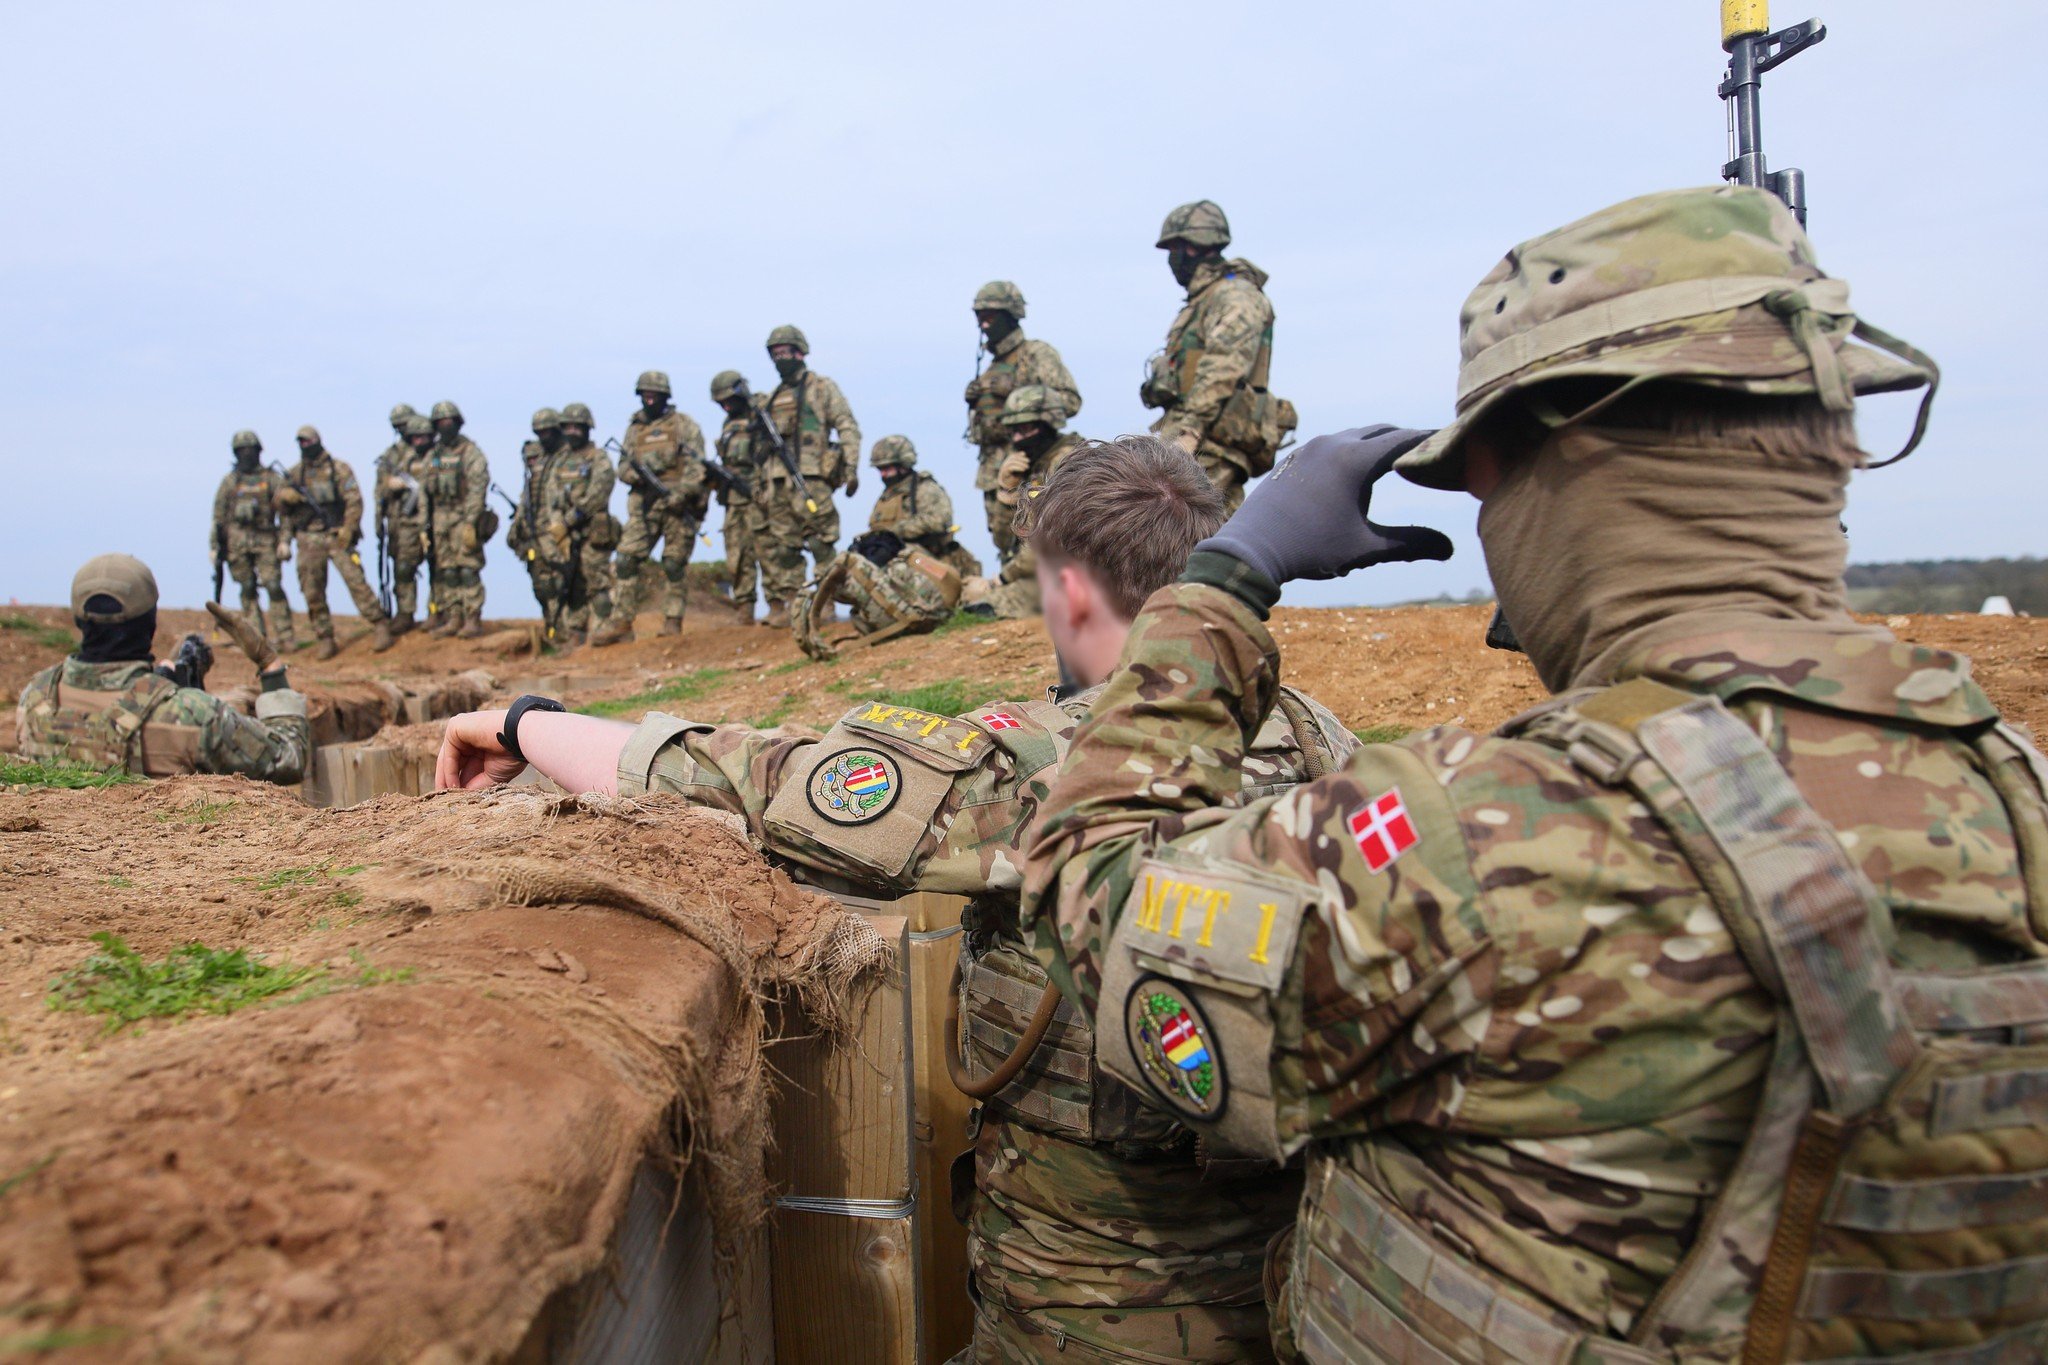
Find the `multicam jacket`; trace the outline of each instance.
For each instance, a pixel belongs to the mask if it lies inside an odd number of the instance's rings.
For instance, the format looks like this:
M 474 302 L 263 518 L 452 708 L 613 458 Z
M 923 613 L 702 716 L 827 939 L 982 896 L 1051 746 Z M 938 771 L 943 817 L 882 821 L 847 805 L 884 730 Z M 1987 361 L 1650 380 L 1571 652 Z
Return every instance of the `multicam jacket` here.
M 1086 443 L 1086 438 L 1072 432 L 1063 432 L 1055 443 L 1034 462 L 1025 476 L 1021 497 L 1031 497 L 1034 485 L 1042 484 L 1056 466 Z M 1001 569 L 997 582 L 1004 584 L 1028 583 L 1036 577 L 1036 556 L 1034 547 L 1027 540 Z
M 401 437 L 379 455 L 375 467 L 376 484 L 375 517 L 377 526 L 382 527 L 388 522 L 423 526 L 426 516 L 424 498 L 409 513 L 406 508 L 409 492 L 388 489 L 385 485 L 388 479 L 398 476 L 410 476 L 417 478 L 425 456 L 412 448 L 409 442 Z
M 608 508 L 615 482 L 614 467 L 604 449 L 587 440 L 580 446 L 565 442 L 545 466 L 539 480 L 545 490 L 540 504 L 546 509 L 543 530 L 551 519 L 561 519 L 577 539 L 588 539 L 603 549 L 613 529 Z
M 913 469 L 893 483 L 885 482 L 870 517 L 870 530 L 888 530 L 908 543 L 914 543 L 934 554 L 943 554 L 950 548 L 955 528 L 951 499 L 935 476 L 920 470 Z
M 308 506 L 287 506 L 286 518 L 296 535 L 317 534 L 331 536 L 344 545 L 353 545 L 360 537 L 363 500 L 357 480 L 350 465 L 329 454 L 318 460 L 302 459 L 288 470 L 288 477 L 307 493 L 330 524 L 324 528 Z
M 215 541 L 224 530 L 227 542 L 221 548 L 231 555 L 247 554 L 260 542 L 276 540 L 284 507 L 278 498 L 285 485 L 276 472 L 268 468 L 259 468 L 247 474 L 232 469 L 223 479 L 217 489 L 209 541 Z
M 486 457 L 479 447 L 465 435 L 458 432 L 453 442 L 436 441 L 419 457 L 415 471 L 424 490 L 438 534 L 438 528 L 459 522 L 478 523 L 485 509 L 490 475 Z
M 1021 329 L 1012 332 L 990 349 L 990 364 L 968 384 L 964 396 L 969 412 L 966 439 L 983 450 L 982 471 L 975 486 L 983 491 L 994 488 L 994 466 L 1011 445 L 1009 431 L 999 422 L 1004 404 L 1012 390 L 1029 385 L 1042 385 L 1061 397 L 1070 420 L 1080 412 L 1083 403 L 1077 385 L 1056 348 L 1041 340 L 1026 338 Z
M 1275 314 L 1263 287 L 1269 276 L 1245 259 L 1203 261 L 1188 286 L 1186 301 L 1169 329 L 1163 353 L 1157 357 L 1140 396 L 1146 406 L 1164 409 L 1151 428 L 1165 440 L 1182 440 L 1191 449 L 1208 437 L 1232 394 L 1270 362 Z
M 806 369 L 796 381 L 780 383 L 768 399 L 770 418 L 783 439 L 797 455 L 800 469 L 805 478 L 821 478 L 834 485 L 844 480 L 847 470 L 857 466 L 861 450 L 860 428 L 839 387 L 830 378 Z M 771 479 L 787 481 L 787 472 L 778 459 L 765 458 L 760 466 Z
M 764 464 L 780 463 L 758 434 L 752 417 L 727 415 L 716 439 L 715 452 L 723 468 L 747 482 L 750 494 L 743 497 L 730 482 L 719 493 L 720 504 L 728 508 L 750 504 L 752 486 L 767 473 Z M 755 412 L 765 412 L 769 403 L 766 396 L 750 393 L 749 400 Z
M 660 416 L 650 419 L 644 409 L 634 413 L 620 442 L 623 453 L 616 474 L 631 488 L 629 515 L 647 516 L 649 503 L 667 494 L 695 509 L 692 515 L 701 515 L 706 498 L 705 448 L 702 431 L 694 418 L 672 406 Z M 650 489 L 631 458 L 635 456 L 660 483 L 660 489 Z M 663 513 L 679 510 L 672 502 Z
M 1235 810 L 1236 766 L 1278 680 L 1279 654 L 1259 615 L 1234 593 L 1187 581 L 1152 600 L 1030 834 L 1022 921 L 1063 992 L 1099 1021 L 1105 1064 L 1172 1115 L 1253 1150 L 1312 1150 L 1304 1221 L 1288 1267 L 1295 1342 L 1313 1359 L 1724 1361 L 1740 1355 L 1752 1303 L 1772 1303 L 1804 1360 L 2000 1342 L 1959 1362 L 2039 1358 L 2043 1296 L 2009 1289 L 2048 1247 L 2040 1205 L 2015 1195 L 2048 1184 L 2048 1141 L 2025 1094 L 2048 1084 L 2048 987 L 2034 969 L 2048 954 L 2048 840 L 2039 755 L 2005 730 L 1959 657 L 1870 635 L 1833 636 L 1782 623 L 1662 643 L 1627 669 L 1628 687 L 1566 699 L 1491 737 L 1445 728 L 1358 751 L 1340 773 Z M 1877 1041 L 1850 1040 L 1880 1081 L 1901 1058 L 1959 1046 L 1989 1049 L 1932 1104 L 1892 1111 L 1815 1140 L 1848 1143 L 1835 1186 L 1793 1158 L 1842 1036 L 1806 1021 L 1832 999 Z M 1848 908 L 1818 938 L 1825 986 L 1784 1007 L 1764 978 L 1811 976 L 1802 960 L 1752 969 L 1752 952 L 1803 952 L 1773 921 L 1830 896 Z M 1781 1262 L 1772 1235 L 1779 1198 L 1818 1222 L 1811 1253 Z M 1730 812 L 1757 821 L 1749 843 L 1727 843 Z M 1759 1292 L 1784 1264 L 1779 1300 Z
M 71 658 L 38 672 L 21 692 L 17 713 L 17 748 L 23 755 L 40 760 L 77 763 L 102 771 L 122 770 L 141 776 L 160 777 L 196 772 L 242 775 L 286 785 L 301 782 L 313 748 L 305 698 L 289 688 L 258 693 L 254 720 L 200 689 L 181 688 L 154 671 L 149 661 L 94 664 Z

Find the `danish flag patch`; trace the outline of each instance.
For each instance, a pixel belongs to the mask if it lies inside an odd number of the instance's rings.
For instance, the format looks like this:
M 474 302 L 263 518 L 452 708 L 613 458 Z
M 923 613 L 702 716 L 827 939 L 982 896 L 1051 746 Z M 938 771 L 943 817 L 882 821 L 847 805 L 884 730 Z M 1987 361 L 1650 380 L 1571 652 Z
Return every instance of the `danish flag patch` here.
M 976 718 L 990 730 L 1000 730 L 1021 728 L 1021 722 L 1004 712 L 992 712 Z
M 1375 873 L 1383 871 L 1404 853 L 1419 842 L 1419 836 L 1397 787 L 1371 800 L 1348 817 L 1348 828 L 1359 848 L 1369 870 Z

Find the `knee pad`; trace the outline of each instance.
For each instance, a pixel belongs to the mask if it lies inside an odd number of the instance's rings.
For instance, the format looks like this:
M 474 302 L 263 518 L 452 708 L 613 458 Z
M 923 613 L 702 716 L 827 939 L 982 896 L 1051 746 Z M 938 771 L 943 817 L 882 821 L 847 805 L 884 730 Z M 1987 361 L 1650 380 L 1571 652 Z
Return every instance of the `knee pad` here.
M 687 560 L 664 560 L 662 567 L 664 575 L 669 583 L 677 585 L 683 584 L 686 578 L 688 567 Z
M 645 563 L 644 558 L 621 555 L 616 560 L 614 566 L 615 574 L 622 579 L 637 577 Z

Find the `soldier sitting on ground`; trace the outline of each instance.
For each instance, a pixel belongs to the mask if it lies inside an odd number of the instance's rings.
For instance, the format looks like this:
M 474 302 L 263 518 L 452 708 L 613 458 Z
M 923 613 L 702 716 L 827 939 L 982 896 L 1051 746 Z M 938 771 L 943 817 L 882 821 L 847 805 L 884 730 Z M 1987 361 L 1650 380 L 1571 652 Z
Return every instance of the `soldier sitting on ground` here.
M 935 476 L 915 468 L 918 455 L 908 436 L 894 435 L 881 438 L 871 450 L 870 460 L 884 484 L 870 518 L 869 531 L 888 531 L 953 567 L 963 580 L 981 574 L 981 562 L 957 540 L 952 500 Z
M 929 631 L 952 615 L 960 596 L 960 578 L 953 568 L 888 530 L 874 530 L 856 537 L 817 581 L 798 595 L 793 612 L 793 627 L 800 649 L 818 661 L 836 657 L 836 646 L 825 636 L 838 603 L 849 606 L 860 643 L 875 644 L 906 634 Z
M 983 495 L 988 527 L 1001 565 L 1014 556 L 1019 544 L 1011 528 L 1016 503 L 999 498 L 998 469 L 1012 450 L 1011 431 L 1001 422 L 1005 403 L 1014 390 L 1025 385 L 1045 386 L 1060 398 L 1068 419 L 1078 415 L 1082 405 L 1081 395 L 1058 351 L 1047 342 L 1025 336 L 1021 324 L 1026 315 L 1026 302 L 1017 285 L 1000 279 L 982 286 L 971 302 L 989 364 L 971 380 L 964 395 L 968 410 L 967 439 L 979 448 L 975 486 Z M 962 569 L 969 577 L 980 573 Z
M 1087 1025 L 1049 986 L 1015 924 L 1016 835 L 1039 805 L 1042 778 L 1087 712 L 1093 694 L 1063 685 L 1047 699 L 992 703 L 951 718 L 877 701 L 861 703 L 821 740 L 651 714 L 636 726 L 559 712 L 560 704 L 524 697 L 509 711 L 469 713 L 449 722 L 436 776 L 441 788 L 478 788 L 513 780 L 528 761 L 568 790 L 667 794 L 741 816 L 770 855 L 812 881 L 878 899 L 920 889 L 968 896 L 960 997 L 971 1052 L 951 1067 L 983 1104 L 975 1149 L 955 1175 L 968 1196 L 978 1311 L 973 1360 L 1125 1360 L 1266 1361 L 1261 1252 L 1294 1215 L 1300 1176 L 1263 1164 L 1210 1159 L 1179 1125 L 1142 1113 L 1137 1095 L 1099 1074 Z M 1142 602 L 1182 570 L 1190 547 L 1222 522 L 1222 500 L 1190 457 L 1146 436 L 1078 451 L 1047 482 L 1031 537 L 1041 559 L 1046 628 L 1067 673 L 1089 685 L 1108 675 Z M 1333 715 L 1286 687 L 1273 720 L 1249 745 L 1236 748 L 1243 799 L 1280 790 L 1339 765 L 1357 744 Z
M 1011 448 L 997 471 L 996 496 L 1011 508 L 1011 524 L 1029 520 L 1029 502 L 1059 463 L 1086 443 L 1078 434 L 1063 430 L 1069 414 L 1058 392 L 1038 384 L 1016 388 L 1005 402 L 1001 420 L 1011 435 Z M 970 611 L 1003 619 L 1021 619 L 1038 613 L 1037 558 L 1024 531 L 1017 530 L 1018 548 L 1003 564 L 995 580 L 971 578 L 963 585 L 963 599 Z
M 257 665 L 260 689 L 251 719 L 200 688 L 211 656 L 200 641 L 200 661 L 178 682 L 151 662 L 159 591 L 150 568 L 130 555 L 108 554 L 89 560 L 74 577 L 70 604 L 81 642 L 73 656 L 38 673 L 23 690 L 17 709 L 17 750 L 26 757 L 157 778 L 195 772 L 244 775 L 285 785 L 301 782 L 312 749 L 305 697 L 289 688 L 284 667 L 259 631 L 244 618 L 210 602 L 207 609 Z

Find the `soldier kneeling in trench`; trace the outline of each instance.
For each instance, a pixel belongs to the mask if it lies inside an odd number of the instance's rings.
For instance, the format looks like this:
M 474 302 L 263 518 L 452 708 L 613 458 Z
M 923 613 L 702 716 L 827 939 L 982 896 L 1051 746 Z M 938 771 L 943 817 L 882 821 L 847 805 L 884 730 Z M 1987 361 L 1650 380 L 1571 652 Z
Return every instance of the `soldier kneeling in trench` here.
M 1299 1172 L 1194 1144 L 1183 1125 L 1151 1115 L 1133 1093 L 1096 1070 L 1089 1027 L 1051 984 L 1018 930 L 1018 839 L 1145 600 L 1180 574 L 1194 544 L 1221 526 L 1223 501 L 1191 457 L 1148 436 L 1076 448 L 1047 479 L 1024 534 L 1035 551 L 1045 624 L 1066 671 L 1092 690 L 1061 686 L 1047 699 L 991 703 L 956 717 L 928 714 L 879 700 L 859 704 L 818 741 L 651 713 L 636 726 L 561 712 L 559 702 L 524 696 L 509 711 L 473 712 L 450 721 L 436 773 L 441 788 L 481 788 L 513 780 L 530 762 L 568 791 L 672 794 L 740 817 L 775 860 L 815 886 L 877 898 L 924 890 L 968 896 L 960 969 L 967 1055 L 947 1058 L 956 1084 L 982 1103 L 971 1125 L 977 1144 L 955 1170 L 956 1208 L 971 1228 L 972 1292 L 979 1309 L 970 1360 L 1167 1358 L 1207 1361 L 1270 1359 L 1260 1272 L 1265 1244 L 1293 1220 Z M 1334 716 L 1300 693 L 1282 687 L 1271 720 L 1239 755 L 1243 800 L 1284 790 L 1340 766 L 1357 742 Z
M 17 712 L 17 749 L 26 757 L 152 777 L 194 773 L 237 774 L 290 786 L 301 781 L 312 750 L 306 698 L 288 686 L 285 667 L 249 619 L 210 602 L 207 609 L 257 666 L 260 689 L 251 718 L 202 689 L 212 652 L 199 635 L 187 636 L 174 663 L 153 664 L 152 647 L 157 621 L 158 587 L 149 566 L 131 556 L 111 553 L 89 560 L 74 577 L 70 606 L 82 639 L 77 653 L 35 675 L 23 690 Z

